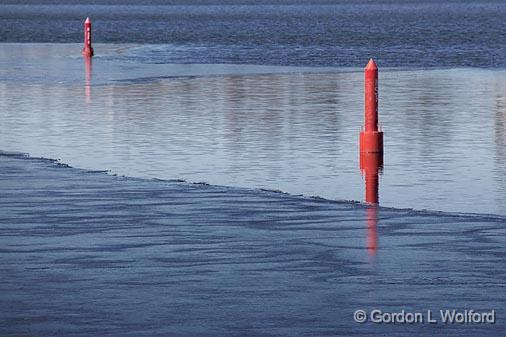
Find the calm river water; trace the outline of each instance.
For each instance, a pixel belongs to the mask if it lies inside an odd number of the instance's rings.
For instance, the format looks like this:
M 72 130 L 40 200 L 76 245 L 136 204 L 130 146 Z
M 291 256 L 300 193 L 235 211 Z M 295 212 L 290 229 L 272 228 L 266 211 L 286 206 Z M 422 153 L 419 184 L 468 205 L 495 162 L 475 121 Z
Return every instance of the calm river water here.
M 125 59 L 145 48 L 132 45 L 96 45 L 97 55 L 88 67 L 80 56 L 80 45 L 3 44 L 0 49 L 0 129 L 0 149 L 53 158 L 77 167 L 108 170 L 123 175 L 168 179 L 178 178 L 214 184 L 283 190 L 295 194 L 316 195 L 331 199 L 364 200 L 364 187 L 358 161 L 357 139 L 363 120 L 363 73 L 361 68 L 320 68 L 217 65 L 184 65 L 150 64 Z M 465 212 L 506 214 L 503 206 L 506 202 L 506 71 L 499 69 L 455 68 L 451 69 L 380 68 L 380 121 L 385 132 L 384 170 L 380 180 L 380 202 L 383 206 Z

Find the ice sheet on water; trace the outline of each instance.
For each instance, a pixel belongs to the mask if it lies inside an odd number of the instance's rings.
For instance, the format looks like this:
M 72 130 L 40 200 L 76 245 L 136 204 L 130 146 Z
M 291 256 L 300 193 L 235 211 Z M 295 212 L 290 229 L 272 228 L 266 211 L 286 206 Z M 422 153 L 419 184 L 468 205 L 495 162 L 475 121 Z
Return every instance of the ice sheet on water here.
M 161 46 L 153 45 L 142 46 L 127 44 L 118 45 L 112 44 L 94 44 L 95 54 L 88 65 L 94 86 L 123 81 L 130 82 L 150 80 L 172 77 L 208 76 L 219 75 L 239 75 L 256 74 L 342 71 L 353 71 L 353 68 L 310 67 L 273 66 L 263 65 L 213 64 L 158 63 L 151 55 Z M 0 55 L 0 81 L 9 83 L 26 84 L 81 84 L 85 78 L 87 69 L 86 59 L 81 56 L 81 44 L 36 44 L 30 43 L 22 44 L 10 43 L 2 45 L 2 51 Z

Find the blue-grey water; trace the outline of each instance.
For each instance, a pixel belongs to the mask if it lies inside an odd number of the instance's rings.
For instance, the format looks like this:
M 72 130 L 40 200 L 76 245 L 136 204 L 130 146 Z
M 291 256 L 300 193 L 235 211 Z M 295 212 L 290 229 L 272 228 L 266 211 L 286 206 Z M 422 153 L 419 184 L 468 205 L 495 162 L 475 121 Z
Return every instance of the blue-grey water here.
M 3 0 L 0 5 L 0 336 L 405 336 L 499 336 L 504 330 L 504 234 L 506 194 L 506 4 L 501 1 L 245 1 L 211 0 L 177 1 L 90 0 L 84 3 L 57 0 Z M 363 120 L 363 67 L 372 56 L 380 66 L 380 122 L 385 133 L 385 155 L 379 190 L 380 208 L 340 201 L 364 201 L 364 179 L 359 168 L 358 136 Z M 354 310 L 419 311 L 453 309 L 496 310 L 497 324 L 420 325 L 360 324 L 353 321 Z M 92 17 L 96 56 L 89 63 L 81 57 L 82 25 L 86 15 Z M 75 169 L 34 157 L 55 158 Z M 208 182 L 212 186 L 160 179 Z M 1 151 L 28 153 L 32 158 Z M 282 190 L 292 195 L 259 190 Z M 314 195 L 339 202 L 306 197 Z
M 506 3 L 500 0 L 492 1 L 384 0 L 380 1 L 314 0 L 253 1 L 211 0 L 170 1 L 99 0 L 80 2 L 68 0 L 29 0 L 23 1 L 5 0 L 0 3 L 0 42 L 78 42 L 82 40 L 82 22 L 86 16 L 91 16 L 93 24 L 95 42 L 157 44 L 157 48 L 147 48 L 132 56 L 145 62 L 166 63 L 234 63 L 317 66 L 360 66 L 370 57 L 375 57 L 382 66 L 465 67 L 505 67 L 506 35 L 503 28 L 506 17 Z
M 506 302 L 504 279 L 506 275 L 504 217 L 476 216 L 379 208 L 249 189 L 119 177 L 62 166 L 48 160 L 0 153 L 0 307 L 0 336 L 178 336 L 182 337 L 241 336 L 449 336 L 454 337 L 501 336 L 506 327 Z M 357 309 L 365 310 L 370 318 L 371 311 L 423 313 L 424 320 L 416 324 L 358 324 L 352 317 Z M 444 324 L 438 310 L 495 312 L 495 323 Z M 427 310 L 432 310 L 436 323 L 428 323 Z

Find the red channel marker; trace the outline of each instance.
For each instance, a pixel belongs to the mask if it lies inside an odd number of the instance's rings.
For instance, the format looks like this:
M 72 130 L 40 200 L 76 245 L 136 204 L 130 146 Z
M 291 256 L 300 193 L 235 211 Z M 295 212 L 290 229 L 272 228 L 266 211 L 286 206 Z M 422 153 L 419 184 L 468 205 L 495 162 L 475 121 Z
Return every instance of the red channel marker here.
M 91 57 L 95 54 L 94 53 L 92 46 L 91 31 L 91 20 L 87 17 L 84 23 L 84 47 L 82 51 L 83 56 L 87 57 Z
M 365 178 L 366 192 L 365 201 L 370 204 L 379 204 L 379 176 L 383 167 L 383 132 L 379 130 L 378 115 L 378 69 L 376 63 L 371 58 L 365 69 L 365 116 L 364 127 L 360 133 L 360 168 Z

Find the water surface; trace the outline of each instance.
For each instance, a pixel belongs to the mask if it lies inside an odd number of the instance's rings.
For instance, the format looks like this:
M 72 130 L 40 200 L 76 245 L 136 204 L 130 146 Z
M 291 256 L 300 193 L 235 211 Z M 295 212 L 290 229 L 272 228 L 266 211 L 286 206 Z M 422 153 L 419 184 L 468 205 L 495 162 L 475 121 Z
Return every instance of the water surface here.
M 99 54 L 88 67 L 80 56 L 78 45 L 11 45 L 0 47 L 0 62 L 5 65 L 0 73 L 0 149 L 25 152 L 32 155 L 59 159 L 76 167 L 110 170 L 114 173 L 131 176 L 169 179 L 178 178 L 221 185 L 276 189 L 296 194 L 315 195 L 338 200 L 364 200 L 363 180 L 359 168 L 357 142 L 363 119 L 363 74 L 361 68 L 298 68 L 242 66 L 157 65 L 124 61 L 123 56 L 131 51 L 130 47 L 98 46 Z M 385 132 L 385 153 L 383 174 L 380 181 L 380 201 L 383 206 L 479 213 L 506 214 L 503 207 L 506 202 L 506 71 L 468 68 L 421 70 L 380 68 L 380 121 Z
M 191 336 L 348 336 L 352 333 L 362 336 L 432 336 L 442 333 L 446 336 L 500 336 L 505 327 L 505 255 L 504 216 L 466 216 L 380 208 L 245 189 L 118 177 L 60 166 L 53 162 L 0 153 L 0 227 L 0 305 L 9 310 L 0 310 L 0 335 L 5 336 Z M 433 312 L 439 324 L 357 324 L 352 317 L 356 309 L 390 312 Z M 496 324 L 442 324 L 438 312 L 447 308 L 459 310 L 496 311 Z
M 95 0 L 80 4 L 70 0 L 25 0 L 21 5 L 18 1 L 8 0 L 0 3 L 0 42 L 82 42 L 82 24 L 87 15 L 92 18 L 94 30 L 93 36 L 96 42 L 153 44 L 157 47 L 145 48 L 135 56 L 147 62 L 164 63 L 214 63 L 322 66 L 357 66 L 370 57 L 376 57 L 383 66 L 461 67 L 465 66 L 488 67 L 506 67 L 506 36 L 503 25 L 506 20 L 506 2 L 498 0 L 464 1 L 406 0 L 359 1 L 337 0 L 285 0 L 281 1 L 225 0 L 154 0 L 146 1 L 124 0 Z

